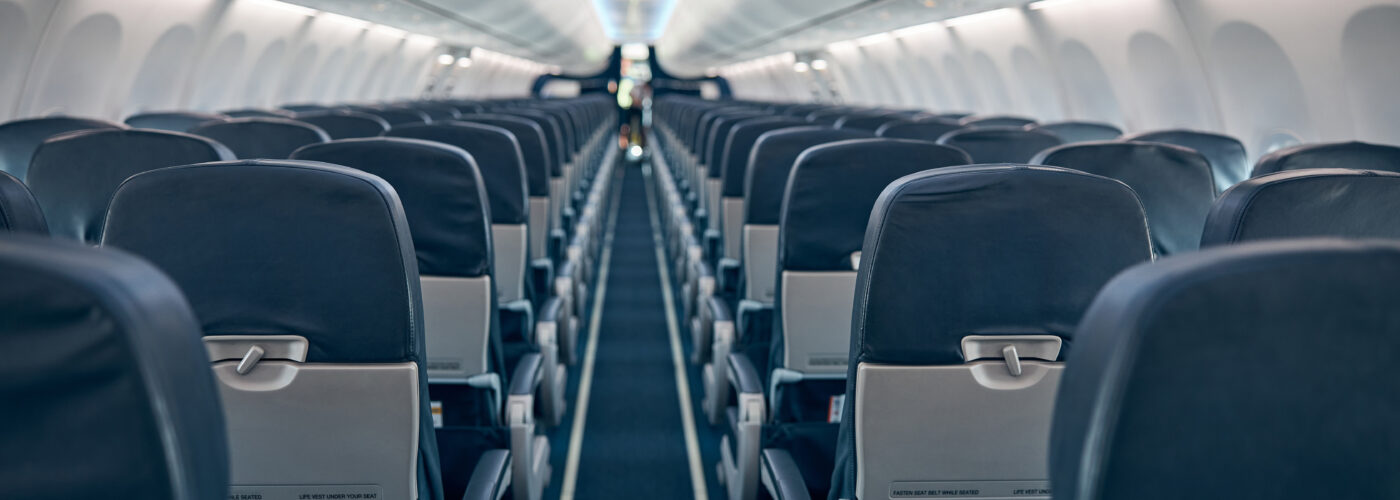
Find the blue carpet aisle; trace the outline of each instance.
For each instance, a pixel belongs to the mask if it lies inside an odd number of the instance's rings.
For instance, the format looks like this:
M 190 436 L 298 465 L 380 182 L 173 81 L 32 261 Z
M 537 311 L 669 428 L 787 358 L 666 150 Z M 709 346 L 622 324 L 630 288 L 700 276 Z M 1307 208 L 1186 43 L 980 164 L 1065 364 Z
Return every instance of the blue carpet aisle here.
M 595 364 L 579 457 L 574 499 L 652 498 L 675 499 L 694 497 L 683 433 L 678 396 L 653 237 L 644 174 L 637 166 L 625 166 L 618 209 L 613 236 L 610 272 L 602 310 Z

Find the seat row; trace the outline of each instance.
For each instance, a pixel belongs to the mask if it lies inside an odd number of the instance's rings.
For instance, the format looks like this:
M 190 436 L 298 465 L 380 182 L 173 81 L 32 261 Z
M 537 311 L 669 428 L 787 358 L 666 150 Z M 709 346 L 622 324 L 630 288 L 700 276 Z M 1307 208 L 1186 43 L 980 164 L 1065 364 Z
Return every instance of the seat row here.
M 578 348 L 574 331 L 600 244 L 595 220 L 608 202 L 618 156 L 612 137 L 615 117 L 605 99 L 481 102 L 456 119 L 388 128 L 382 136 L 331 140 L 315 125 L 284 118 L 235 118 L 201 122 L 188 133 L 116 126 L 53 131 L 81 120 L 61 117 L 0 124 L 0 143 L 7 155 L 29 146 L 25 182 L 0 174 L 0 221 L 9 232 L 37 233 L 0 239 L 0 246 L 24 254 L 51 252 L 99 262 L 97 274 L 152 274 L 139 268 L 154 265 L 178 290 L 158 304 L 171 318 L 196 318 L 194 333 L 183 323 L 147 339 L 160 356 L 192 356 L 211 364 L 221 405 L 187 410 L 220 415 L 227 425 L 225 488 L 242 497 L 411 498 L 497 498 L 509 489 L 515 499 L 538 499 L 551 476 L 550 445 L 541 428 L 557 424 L 565 409 L 564 387 Z M 256 148 L 291 147 L 290 128 L 315 131 L 316 139 L 269 158 L 236 160 L 226 143 Z M 16 280 L 2 309 L 25 308 L 47 301 L 41 280 Z M 159 335 L 203 337 L 199 354 L 159 345 Z M 39 331 L 60 327 L 32 313 L 14 325 Z M 102 486 L 75 481 L 71 487 L 48 484 L 59 498 L 84 488 Z M 145 359 L 113 361 L 141 372 Z M 101 247 L 93 251 L 56 241 L 73 240 Z M 159 373 L 144 375 L 150 383 L 169 384 Z M 47 388 L 30 387 L 41 400 Z
M 1059 416 L 1101 407 L 1101 370 L 1135 370 L 1117 363 L 1120 330 L 1163 336 L 1179 335 L 1169 315 L 1153 314 L 1160 327 L 1103 326 L 1093 314 L 1122 315 L 1127 296 L 1159 297 L 1171 282 L 1217 294 L 1231 273 L 1243 276 L 1239 295 L 1196 301 L 1179 313 L 1202 349 L 1218 349 L 1222 360 L 1248 355 L 1248 342 L 1209 339 L 1205 331 L 1263 338 L 1271 334 L 1249 322 L 1322 314 L 1317 306 L 1284 312 L 1296 302 L 1317 299 L 1311 281 L 1333 291 L 1353 287 L 1349 280 L 1313 272 L 1263 279 L 1293 263 L 1313 261 L 1363 269 L 1369 257 L 1395 259 L 1396 243 L 1268 243 L 1197 253 L 1198 248 L 1304 237 L 1400 238 L 1400 223 L 1386 215 L 1400 178 L 1400 148 L 1354 143 L 1301 146 L 1267 155 L 1255 169 L 1277 172 L 1242 180 L 1218 196 L 1219 170 L 1202 150 L 1142 138 L 1067 142 L 1033 124 L 962 117 L 958 129 L 920 138 L 873 135 L 871 115 L 887 119 L 876 130 L 919 127 L 952 119 L 909 111 L 812 109 L 810 105 L 787 105 L 658 98 L 654 170 L 672 265 L 684 283 L 680 295 L 690 326 L 692 361 L 702 366 L 704 414 L 724 433 L 717 470 L 730 498 L 1049 497 L 1050 485 L 1089 478 L 1059 475 L 1061 462 L 1101 475 L 1100 456 L 1076 456 L 1102 428 Z M 1198 397 L 1261 402 L 1315 412 L 1305 393 L 1239 394 L 1257 388 L 1243 382 Z M 1386 338 L 1388 310 L 1337 300 L 1327 304 L 1374 327 L 1347 340 Z M 1128 395 L 1144 405 L 1171 405 L 1172 399 L 1149 401 L 1156 385 Z M 1214 484 L 1216 475 L 1178 475 L 1185 485 Z M 1203 413 L 1179 424 L 1196 432 L 1209 421 Z M 1174 431 L 1178 422 L 1149 419 L 1138 424 Z M 1046 139 L 1034 147 L 986 135 Z M 1154 482 L 1179 471 L 1135 471 Z M 1243 440 L 1265 438 L 1263 431 L 1232 429 Z M 1354 283 L 1357 294 L 1382 293 L 1368 281 Z M 1218 376 L 1239 377 L 1249 369 L 1220 366 Z M 1349 429 L 1333 425 L 1310 431 L 1334 436 Z M 1193 353 L 1179 348 L 1160 353 L 1166 361 Z M 986 164 L 986 152 L 1019 154 Z M 1076 498 L 1120 498 L 1097 489 Z M 1207 137 L 1204 133 L 1168 132 L 1159 137 Z M 1384 486 L 1372 481 L 1355 486 L 1359 491 Z M 1358 451 L 1322 445 L 1323 453 Z M 1172 448 L 1151 457 L 1195 451 Z M 1229 453 L 1200 460 L 1220 464 Z

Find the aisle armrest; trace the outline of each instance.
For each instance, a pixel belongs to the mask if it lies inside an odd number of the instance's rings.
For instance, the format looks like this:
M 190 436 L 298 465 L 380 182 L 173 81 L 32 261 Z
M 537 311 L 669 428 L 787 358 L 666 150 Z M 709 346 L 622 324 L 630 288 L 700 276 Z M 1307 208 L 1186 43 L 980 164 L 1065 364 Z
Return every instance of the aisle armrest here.
M 471 475 L 469 483 L 461 500 L 496 500 L 502 497 L 505 491 L 510 485 L 511 456 L 509 450 L 499 449 L 485 451 L 481 457 Z
M 811 499 L 811 497 L 801 473 L 795 461 L 787 450 L 772 448 L 767 448 L 762 451 L 761 459 L 762 465 L 762 482 L 771 497 L 777 500 Z
M 757 372 L 748 356 L 742 353 L 731 353 L 728 357 L 728 368 L 729 378 L 738 393 L 742 395 L 757 394 L 762 397 L 763 387 L 762 377 Z
M 531 352 L 522 356 L 517 363 L 511 378 L 508 394 L 512 396 L 533 394 L 538 387 L 541 381 L 543 358 L 540 353 Z

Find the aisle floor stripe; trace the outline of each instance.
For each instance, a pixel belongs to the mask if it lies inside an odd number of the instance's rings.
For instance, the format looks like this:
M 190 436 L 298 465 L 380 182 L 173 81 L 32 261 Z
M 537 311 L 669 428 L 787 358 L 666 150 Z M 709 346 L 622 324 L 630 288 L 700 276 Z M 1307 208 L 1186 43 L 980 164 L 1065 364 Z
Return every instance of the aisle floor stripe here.
M 647 164 L 642 166 L 646 184 L 648 212 L 650 216 L 656 261 L 659 271 L 672 360 L 674 369 L 691 481 L 695 500 L 708 500 L 707 485 L 700 455 L 695 423 L 690 403 L 691 399 L 687 371 L 681 343 L 676 315 L 673 306 L 673 297 L 660 225 L 653 203 L 654 191 L 651 165 Z
M 621 185 L 613 185 L 606 231 L 597 279 L 597 286 L 589 324 L 588 339 L 577 393 L 575 413 L 573 419 L 563 481 L 559 496 L 560 500 L 574 500 L 578 468 L 585 427 L 598 344 L 600 325 L 610 268 L 614 233 L 620 201 Z M 620 183 L 620 175 L 610 180 L 615 183 Z M 608 175 L 614 175 L 622 170 L 618 170 Z

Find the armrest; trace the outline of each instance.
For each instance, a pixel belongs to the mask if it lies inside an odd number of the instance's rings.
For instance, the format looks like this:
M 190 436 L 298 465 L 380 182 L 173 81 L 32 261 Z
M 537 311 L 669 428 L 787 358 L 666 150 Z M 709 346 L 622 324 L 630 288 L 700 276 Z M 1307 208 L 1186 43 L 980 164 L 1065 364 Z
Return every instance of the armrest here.
M 546 249 L 547 257 L 556 263 L 562 261 L 567 240 L 567 232 L 560 228 L 557 228 L 550 231 Z
M 541 354 L 532 352 L 524 355 L 518 362 L 512 374 L 508 395 L 529 395 L 534 393 L 541 381 L 542 358 Z
M 787 450 L 772 448 L 767 448 L 761 451 L 762 475 L 762 481 L 771 496 L 777 500 L 810 499 L 811 497 L 801 473 L 792 457 Z
M 553 323 L 558 321 L 562 312 L 563 301 L 560 297 L 552 296 L 545 300 L 538 313 L 537 321 Z
M 493 449 L 483 453 L 471 475 L 469 482 L 462 500 L 498 500 L 510 484 L 510 478 L 511 456 L 508 450 L 500 449 Z
M 740 394 L 763 394 L 763 382 L 749 358 L 741 353 L 731 353 L 728 357 L 728 364 L 729 378 Z
M 742 267 L 742 263 L 736 259 L 726 257 L 719 260 L 718 271 L 717 275 L 718 281 L 718 288 L 728 294 L 737 294 Z
M 723 250 L 723 244 L 722 233 L 715 229 L 706 229 L 703 234 L 703 246 L 707 261 L 713 266 L 718 267 L 718 263 L 722 256 Z

